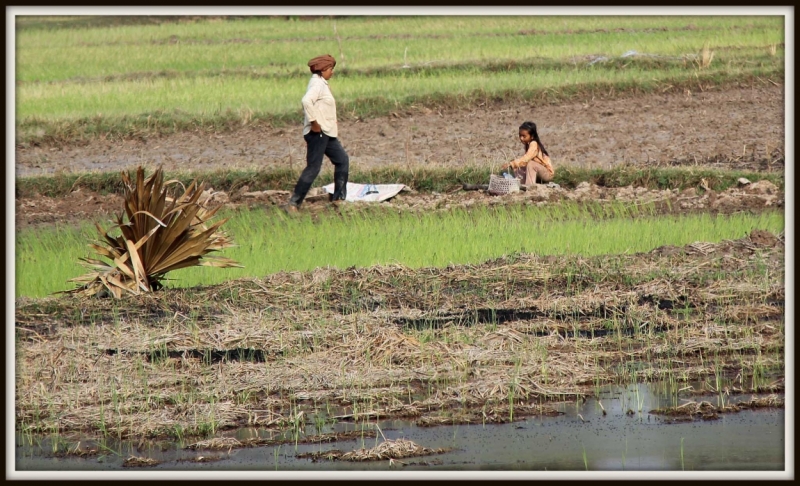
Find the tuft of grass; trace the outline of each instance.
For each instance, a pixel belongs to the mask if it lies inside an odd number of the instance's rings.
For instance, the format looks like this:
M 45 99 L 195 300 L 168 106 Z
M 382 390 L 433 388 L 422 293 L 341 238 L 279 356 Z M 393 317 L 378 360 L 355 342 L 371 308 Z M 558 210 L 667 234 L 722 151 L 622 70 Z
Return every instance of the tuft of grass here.
M 713 61 L 715 53 L 709 47 L 707 43 L 701 51 L 699 59 L 696 61 L 700 69 L 708 69 Z

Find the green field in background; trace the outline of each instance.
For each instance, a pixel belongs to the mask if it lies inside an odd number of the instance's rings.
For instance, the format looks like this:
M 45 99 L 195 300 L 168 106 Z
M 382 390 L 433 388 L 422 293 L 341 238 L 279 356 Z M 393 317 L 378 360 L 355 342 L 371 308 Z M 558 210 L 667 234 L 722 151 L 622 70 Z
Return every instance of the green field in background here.
M 299 100 L 308 82 L 307 59 L 325 51 L 339 58 L 338 72 L 332 84 L 343 115 L 366 116 L 383 114 L 389 105 L 401 106 L 444 97 L 470 97 L 478 93 L 502 97 L 514 92 L 522 96 L 536 90 L 568 90 L 573 87 L 616 86 L 622 89 L 702 80 L 713 83 L 763 76 L 782 81 L 784 69 L 784 17 L 717 16 L 677 17 L 492 17 L 446 16 L 438 17 L 366 17 L 306 20 L 278 18 L 214 19 L 154 25 L 127 25 L 66 28 L 54 18 L 17 17 L 15 56 L 17 136 L 19 142 L 49 136 L 60 141 L 111 132 L 126 134 L 130 125 L 144 131 L 172 131 L 229 119 L 246 120 L 301 119 Z M 707 66 L 702 66 L 702 50 L 714 55 Z M 148 117 L 159 120 L 151 126 Z

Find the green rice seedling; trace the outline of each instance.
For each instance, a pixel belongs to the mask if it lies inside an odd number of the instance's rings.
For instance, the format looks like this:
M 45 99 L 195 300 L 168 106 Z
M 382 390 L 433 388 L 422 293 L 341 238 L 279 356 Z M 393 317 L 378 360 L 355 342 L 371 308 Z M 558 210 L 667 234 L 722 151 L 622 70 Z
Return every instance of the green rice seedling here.
M 720 407 L 725 407 L 725 402 L 723 376 L 724 369 L 723 368 L 724 365 L 718 360 L 714 363 L 715 384 L 718 397 L 718 402 Z
M 624 472 L 625 468 L 626 461 L 627 447 L 628 449 L 627 440 L 627 436 L 625 439 L 625 449 L 622 453 L 621 463 L 622 465 L 622 469 Z
M 244 405 L 250 402 L 253 397 L 253 390 L 244 390 L 237 393 L 236 396 L 236 403 L 240 405 Z
M 599 397 L 600 395 L 600 388 L 601 388 L 599 376 L 595 375 L 593 379 L 594 389 L 594 393 L 595 397 Z M 598 359 L 595 355 L 595 365 L 597 368 L 598 364 Z
M 53 454 L 56 454 L 60 448 L 62 444 L 62 440 L 63 440 L 59 434 L 59 430 L 56 422 L 53 426 L 52 431 L 49 437 Z
M 106 427 L 105 414 L 105 410 L 104 401 L 101 397 L 100 402 L 99 424 L 98 428 L 102 436 L 102 437 L 106 437 L 108 434 Z
M 172 431 L 172 435 L 178 442 L 181 446 L 181 448 L 183 443 L 185 432 L 184 434 L 184 429 L 181 425 L 177 423 L 173 425 Z
M 114 449 L 113 449 L 107 445 L 105 437 L 102 438 L 96 443 L 98 447 L 118 457 L 122 457 L 122 453 Z
M 758 355 L 754 360 L 752 366 L 752 387 L 754 391 L 760 390 L 763 384 L 766 383 L 766 368 L 760 360 Z
M 49 286 L 47 282 L 51 277 L 58 275 L 76 275 L 81 271 L 77 261 L 55 260 L 48 262 L 48 272 L 33 272 L 39 256 L 58 251 L 59 247 L 63 248 L 75 245 L 76 248 L 85 245 L 85 239 L 89 234 L 90 227 L 88 223 L 84 223 L 72 228 L 57 226 L 51 230 L 39 233 L 39 238 L 34 238 L 35 232 L 28 233 L 23 236 L 17 234 L 15 249 L 17 274 L 15 287 L 26 286 L 31 289 L 43 289 Z M 21 272 L 26 272 L 25 283 L 21 282 Z
M 583 461 L 585 466 L 585 470 L 588 471 L 589 470 L 588 465 L 588 461 L 586 452 L 585 447 L 582 443 L 582 453 Z
M 640 394 L 638 385 L 634 384 L 635 388 L 636 396 L 636 402 L 638 406 L 637 411 L 641 414 L 642 412 L 644 400 L 644 396 Z
M 301 432 L 304 427 L 305 420 L 304 419 L 304 411 L 300 411 L 295 405 L 293 412 L 290 422 L 291 432 L 295 442 L 295 450 L 298 446 L 299 436 Z
M 513 422 L 513 416 L 514 402 L 517 382 L 516 384 L 516 378 L 509 386 L 508 394 L 509 412 L 509 422 Z
M 288 226 L 266 213 L 248 216 L 252 241 L 237 235 L 241 225 L 237 218 L 248 211 L 237 212 L 228 222 L 228 230 L 240 246 L 225 251 L 246 267 L 226 270 L 225 275 L 201 267 L 175 271 L 176 279 L 167 285 L 187 287 L 217 283 L 233 278 L 257 277 L 280 271 L 309 270 L 322 266 L 337 268 L 372 265 L 396 261 L 413 268 L 479 262 L 502 255 L 507 248 L 536 249 L 537 254 L 581 254 L 586 256 L 624 252 L 645 251 L 664 244 L 681 245 L 698 240 L 712 242 L 735 237 L 759 227 L 777 232 L 783 229 L 783 216 L 780 211 L 749 215 L 714 216 L 709 214 L 599 221 L 587 227 L 585 218 L 551 223 L 560 214 L 558 210 L 536 208 L 502 208 L 495 213 L 460 211 L 438 214 L 379 216 L 369 211 L 351 217 L 355 221 L 368 222 L 368 230 L 334 217 L 321 217 L 318 222 L 301 219 Z M 49 263 L 81 257 L 83 244 L 70 245 L 67 237 L 58 249 L 36 252 L 28 262 L 21 261 L 18 255 L 16 295 L 39 296 L 65 288 L 67 280 L 78 273 L 53 273 L 49 280 L 28 283 L 37 273 L 32 268 L 51 267 Z M 18 235 L 17 245 L 47 234 L 24 231 Z M 361 292 L 350 290 L 350 308 L 358 309 Z M 261 258 L 265 254 L 273 255 L 270 259 Z M 478 288 L 485 292 L 486 284 Z
M 112 393 L 111 399 L 113 411 L 116 413 L 118 426 L 117 431 L 118 439 L 122 440 L 121 439 L 122 430 L 121 426 L 122 422 L 122 414 L 120 409 L 121 405 L 116 387 L 112 387 L 111 391 Z

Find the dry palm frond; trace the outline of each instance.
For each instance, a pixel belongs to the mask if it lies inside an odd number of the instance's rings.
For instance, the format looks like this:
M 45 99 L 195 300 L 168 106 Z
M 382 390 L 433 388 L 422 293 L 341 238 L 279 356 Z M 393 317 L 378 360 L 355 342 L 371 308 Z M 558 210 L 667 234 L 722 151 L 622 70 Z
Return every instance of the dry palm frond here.
M 160 167 L 146 180 L 141 165 L 137 170 L 135 184 L 131 179 L 130 173 L 123 174 L 126 223 L 121 215 L 117 216 L 116 226 L 122 235 L 113 237 L 96 224 L 101 240 L 89 245 L 97 254 L 111 262 L 90 258 L 82 258 L 83 264 L 94 270 L 84 275 L 70 280 L 81 286 L 65 292 L 93 295 L 106 291 L 118 298 L 125 292 L 136 294 L 156 290 L 162 287 L 162 280 L 167 272 L 182 268 L 200 265 L 218 267 L 242 267 L 236 261 L 221 257 L 207 257 L 208 253 L 233 246 L 232 241 L 219 229 L 227 218 L 212 224 L 208 223 L 221 206 L 211 208 L 206 205 L 210 196 L 204 189 L 203 185 L 193 181 L 180 197 L 172 198 L 167 196 L 167 185 L 180 182 L 175 180 L 164 182 L 163 172 Z

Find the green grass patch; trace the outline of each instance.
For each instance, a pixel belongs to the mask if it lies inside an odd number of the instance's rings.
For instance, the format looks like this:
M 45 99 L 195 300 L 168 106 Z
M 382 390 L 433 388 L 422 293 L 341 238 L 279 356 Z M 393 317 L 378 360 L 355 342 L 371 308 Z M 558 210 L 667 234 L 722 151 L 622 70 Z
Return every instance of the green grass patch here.
M 343 41 L 340 50 L 338 41 L 332 37 L 265 43 L 251 37 L 239 37 L 210 42 L 200 39 L 190 42 L 174 34 L 162 42 L 151 39 L 145 43 L 95 43 L 79 42 L 27 43 L 23 37 L 17 45 L 17 80 L 23 82 L 97 78 L 122 73 L 173 70 L 184 72 L 224 68 L 231 69 L 245 68 L 265 73 L 289 73 L 304 76 L 308 71 L 306 64 L 310 52 L 329 52 L 339 57 L 340 64 L 350 69 L 365 69 L 391 66 L 395 67 L 442 63 L 480 62 L 502 60 L 510 61 L 529 58 L 564 59 L 578 56 L 597 55 L 616 57 L 632 50 L 650 55 L 680 56 L 697 54 L 705 45 L 714 50 L 727 47 L 761 47 L 765 52 L 768 45 L 784 43 L 783 28 L 773 25 L 740 29 L 729 28 L 681 30 L 678 35 L 672 30 L 634 30 L 602 29 L 588 32 L 571 30 L 531 36 L 509 32 L 504 35 L 470 35 L 469 31 L 457 36 L 428 35 L 408 36 L 400 39 L 390 36 L 370 36 Z
M 180 16 L 160 16 L 122 15 L 118 16 L 108 15 L 59 15 L 55 16 L 33 15 L 22 15 L 15 18 L 17 32 L 44 30 L 83 29 L 98 29 L 101 35 L 108 32 L 110 28 L 117 28 L 123 26 L 131 26 L 173 24 L 202 21 L 207 22 L 219 17 L 208 16 L 204 17 Z
M 281 18 L 211 18 L 178 23 L 92 27 L 88 19 L 18 19 L 16 50 L 17 143 L 56 143 L 99 136 L 142 137 L 193 129 L 228 130 L 246 123 L 297 124 L 302 116 L 298 101 L 305 90 L 309 53 L 329 52 L 340 58 L 335 86 L 341 118 L 379 116 L 412 104 L 464 106 L 487 99 L 536 102 L 555 101 L 593 91 L 663 91 L 700 83 L 723 84 L 765 78 L 784 79 L 784 17 L 459 17 L 376 17 L 320 18 L 304 21 Z M 700 69 L 697 58 L 705 46 L 716 54 L 708 68 Z M 589 65 L 589 60 L 601 56 L 612 60 Z M 82 25 L 88 28 L 50 28 L 59 25 Z M 630 50 L 642 55 L 622 58 Z
M 579 86 L 605 84 L 624 87 L 628 84 L 641 85 L 645 90 L 649 86 L 674 82 L 701 74 L 709 80 L 752 74 L 775 75 L 783 70 L 783 58 L 764 56 L 727 61 L 723 59 L 701 72 L 690 63 L 656 63 L 648 59 L 632 59 L 625 63 L 574 64 L 566 62 L 544 66 L 518 64 L 498 70 L 495 66 L 485 70 L 479 67 L 434 68 L 375 75 L 356 73 L 338 76 L 332 81 L 342 112 L 352 111 L 362 100 L 385 99 L 392 104 L 440 93 L 467 95 L 472 92 L 501 93 L 508 91 L 525 93 L 545 89 L 557 89 L 573 85 Z M 17 86 L 17 117 L 22 121 L 31 117 L 50 119 L 78 119 L 101 114 L 108 117 L 176 110 L 201 116 L 241 110 L 278 115 L 298 112 L 298 101 L 304 94 L 307 82 L 305 76 L 264 78 L 242 75 L 201 77 L 160 77 L 112 82 L 60 84 L 24 84 Z
M 282 211 L 243 208 L 235 212 L 225 227 L 238 246 L 221 253 L 242 262 L 244 269 L 191 268 L 172 272 L 167 287 L 207 285 L 244 277 L 259 277 L 281 271 L 305 271 L 327 266 L 341 268 L 397 263 L 412 267 L 443 266 L 450 264 L 476 263 L 514 253 L 599 255 L 647 251 L 662 245 L 683 245 L 696 241 L 715 242 L 743 237 L 756 228 L 778 233 L 784 229 L 783 212 L 773 211 L 756 214 L 655 216 L 655 206 L 615 203 L 603 206 L 567 203 L 555 206 L 511 206 L 419 214 L 367 210 L 342 214 L 322 214 L 316 220 L 307 215 L 289 219 Z M 78 263 L 78 257 L 90 256 L 86 244 L 96 236 L 92 226 L 85 224 L 80 227 L 22 231 L 16 237 L 16 296 L 41 297 L 55 291 L 73 288 L 66 280 L 86 272 Z
M 767 28 L 782 29 L 784 24 L 783 16 L 484 16 L 453 15 L 447 16 L 324 16 L 299 18 L 294 16 L 16 16 L 16 29 L 20 33 L 18 43 L 27 46 L 45 46 L 49 44 L 79 45 L 125 43 L 132 44 L 172 40 L 219 41 L 234 39 L 260 41 L 297 41 L 323 38 L 334 39 L 338 36 L 344 41 L 361 37 L 390 36 L 403 38 L 425 36 L 516 35 L 540 35 L 556 33 L 580 33 L 596 31 L 636 31 L 748 29 Z
M 711 189 L 721 191 L 736 185 L 738 178 L 745 177 L 751 181 L 768 180 L 783 189 L 785 180 L 782 173 L 738 171 L 686 168 L 640 167 L 629 165 L 618 165 L 610 169 L 561 167 L 556 170 L 554 181 L 566 188 L 573 188 L 584 181 L 607 187 L 622 187 L 631 185 L 653 189 L 681 189 L 698 186 L 704 178 Z M 406 168 L 398 166 L 365 170 L 351 169 L 349 181 L 359 183 L 403 183 L 420 192 L 442 192 L 454 189 L 462 184 L 488 184 L 492 168 L 488 166 L 471 165 L 457 168 L 417 167 Z M 233 192 L 245 186 L 251 191 L 272 190 L 293 190 L 300 173 L 300 169 L 292 170 L 287 168 L 279 170 L 217 170 L 213 171 L 169 172 L 164 175 L 169 179 L 177 179 L 185 185 L 197 179 L 218 191 Z M 78 187 L 106 194 L 111 193 L 123 194 L 123 187 L 119 174 L 115 172 L 61 173 L 54 175 L 16 178 L 15 197 L 33 197 L 40 195 L 51 197 L 64 196 Z M 325 166 L 314 186 L 322 186 L 333 182 L 333 170 Z

